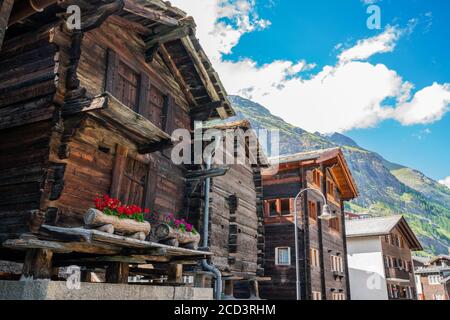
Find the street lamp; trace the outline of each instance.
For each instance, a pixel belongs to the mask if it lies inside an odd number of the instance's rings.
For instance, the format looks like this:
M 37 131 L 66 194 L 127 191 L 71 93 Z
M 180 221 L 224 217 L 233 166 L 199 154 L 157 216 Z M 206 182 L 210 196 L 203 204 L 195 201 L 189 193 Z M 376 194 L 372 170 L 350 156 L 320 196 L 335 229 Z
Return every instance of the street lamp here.
M 329 206 L 327 203 L 326 197 L 319 190 L 312 188 L 305 188 L 300 191 L 296 196 L 294 200 L 294 215 L 295 237 L 295 249 L 296 271 L 296 294 L 297 300 L 300 300 L 301 295 L 300 290 L 300 273 L 298 253 L 298 230 L 297 225 L 298 227 L 297 206 L 297 201 L 299 197 L 303 192 L 310 191 L 314 191 L 320 195 L 323 199 L 324 203 L 321 214 L 318 218 L 322 220 L 329 220 L 335 218 L 335 215 L 332 214 Z

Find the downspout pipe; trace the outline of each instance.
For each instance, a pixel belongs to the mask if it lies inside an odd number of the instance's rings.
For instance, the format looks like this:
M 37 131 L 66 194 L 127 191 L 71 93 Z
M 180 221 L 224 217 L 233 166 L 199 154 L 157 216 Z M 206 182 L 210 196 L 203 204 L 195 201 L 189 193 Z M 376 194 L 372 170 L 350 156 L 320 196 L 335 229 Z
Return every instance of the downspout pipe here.
M 15 2 L 11 16 L 8 24 L 9 26 L 30 16 L 36 13 L 43 12 L 45 8 L 57 2 L 57 0 L 19 0 Z
M 209 225 L 209 210 L 210 190 L 211 178 L 207 177 L 205 180 L 205 196 L 204 200 L 205 204 L 203 224 L 203 247 L 208 249 Z M 202 268 L 206 271 L 212 272 L 215 276 L 216 280 L 215 285 L 215 294 L 216 300 L 221 300 L 222 286 L 222 276 L 220 270 L 215 266 L 208 263 L 207 259 L 203 259 L 201 262 Z M 212 153 L 207 157 L 206 165 L 207 169 L 211 169 Z M 216 148 L 219 141 L 216 139 Z

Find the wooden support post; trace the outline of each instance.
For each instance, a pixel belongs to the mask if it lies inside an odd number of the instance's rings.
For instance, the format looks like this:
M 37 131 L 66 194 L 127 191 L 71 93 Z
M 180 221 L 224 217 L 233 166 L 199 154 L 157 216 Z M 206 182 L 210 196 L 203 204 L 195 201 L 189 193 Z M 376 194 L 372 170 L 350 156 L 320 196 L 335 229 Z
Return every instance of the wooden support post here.
M 196 273 L 194 277 L 194 287 L 199 288 L 205 288 L 207 287 L 206 282 L 206 275 L 202 273 Z
M 113 262 L 107 267 L 106 272 L 106 282 L 109 283 L 114 283 L 127 284 L 128 282 L 129 268 L 129 264 L 124 262 Z
M 123 176 L 125 169 L 128 152 L 128 148 L 121 145 L 117 145 L 113 171 L 111 188 L 110 192 L 111 196 L 115 198 L 119 198 L 120 189 L 122 182 Z
M 183 281 L 183 265 L 181 264 L 170 264 L 169 266 L 168 281 L 174 283 L 182 283 Z
M 255 279 L 251 279 L 250 281 L 249 279 L 249 283 L 250 297 L 252 299 L 258 299 L 260 298 L 259 289 L 259 285 L 257 280 Z
M 12 9 L 14 2 L 14 0 L 0 0 L 0 50 L 1 50 L 8 23 Z
M 232 297 L 234 296 L 234 281 L 232 280 L 225 280 L 224 290 L 224 294 L 227 296 Z
M 52 264 L 52 260 L 53 252 L 47 249 L 29 249 L 26 253 L 24 264 L 23 263 L 22 279 L 50 279 L 53 273 Z

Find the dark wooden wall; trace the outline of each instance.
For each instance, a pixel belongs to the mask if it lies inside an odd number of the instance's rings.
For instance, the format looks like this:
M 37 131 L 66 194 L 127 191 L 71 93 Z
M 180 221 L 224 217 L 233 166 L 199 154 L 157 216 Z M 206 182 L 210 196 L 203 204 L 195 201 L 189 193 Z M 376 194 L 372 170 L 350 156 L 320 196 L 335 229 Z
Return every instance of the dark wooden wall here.
M 294 224 L 271 224 L 265 226 L 266 247 L 265 250 L 265 275 L 271 277 L 271 281 L 264 281 L 260 283 L 261 299 L 271 299 L 292 300 L 296 300 L 296 280 L 295 257 L 295 249 Z M 285 247 L 287 246 L 291 248 L 291 266 L 279 266 L 275 265 L 275 248 L 280 247 Z M 303 239 L 303 232 L 299 229 L 299 251 L 300 271 L 301 285 L 304 286 L 304 251 L 300 248 L 304 248 Z
M 342 215 L 339 192 L 335 192 L 333 197 L 329 197 L 328 202 L 332 211 L 339 217 L 337 223 L 340 227 L 338 231 L 330 227 L 328 222 L 309 218 L 308 225 L 308 242 L 309 246 L 305 249 L 304 240 L 304 223 L 305 207 L 300 199 L 298 203 L 299 223 L 301 230 L 301 240 L 300 254 L 304 257 L 305 252 L 309 255 L 310 248 L 318 249 L 323 246 L 321 252 L 323 267 L 310 267 L 306 284 L 304 279 L 305 266 L 303 258 L 301 260 L 300 269 L 302 273 L 302 298 L 310 299 L 312 291 L 322 292 L 323 299 L 332 299 L 332 292 L 347 292 L 346 278 L 336 277 L 331 270 L 331 255 L 336 255 L 345 259 L 344 238 L 341 227 Z M 262 290 L 264 298 L 281 299 L 295 299 L 295 281 L 278 293 L 279 284 L 285 277 L 286 270 L 293 268 L 292 275 L 295 280 L 295 259 L 291 259 L 291 267 L 275 266 L 274 261 L 275 247 L 289 246 L 291 250 L 291 256 L 294 252 L 294 243 L 293 210 L 291 215 L 269 217 L 266 211 L 265 216 L 265 275 L 273 279 L 268 283 L 262 283 Z M 294 198 L 302 188 L 300 167 L 284 170 L 273 176 L 263 176 L 264 200 L 287 198 Z M 321 208 L 324 199 L 312 192 L 308 192 L 306 196 L 307 200 L 316 203 L 317 207 Z M 313 183 L 312 170 L 306 170 L 306 178 L 308 187 L 321 188 Z M 307 286 L 308 295 L 306 298 L 304 286 Z M 344 260 L 344 269 L 347 269 L 346 260 Z M 327 172 L 327 178 L 332 179 L 331 175 Z M 287 227 L 291 230 L 288 235 Z M 288 290 L 289 294 L 283 291 Z
M 210 210 L 211 216 L 211 234 L 210 239 L 211 249 L 215 254 L 212 260 L 219 268 L 226 271 L 252 274 L 256 274 L 257 268 L 258 219 L 257 212 L 257 202 L 253 171 L 250 165 L 233 165 L 226 175 L 212 179 L 211 196 L 212 198 Z M 230 209 L 228 198 L 234 194 L 239 202 L 237 209 L 235 213 L 230 213 Z
M 187 102 L 178 84 L 161 58 L 157 56 L 150 65 L 145 63 L 143 42 L 132 32 L 119 27 L 111 21 L 109 20 L 100 27 L 83 35 L 69 32 L 57 23 L 15 36 L 4 43 L 0 56 L 0 189 L 3 193 L 0 197 L 0 233 L 19 233 L 30 229 L 30 219 L 39 214 L 41 224 L 45 219 L 49 223 L 67 226 L 79 226 L 84 211 L 93 205 L 93 199 L 97 194 L 110 193 L 113 176 L 112 171 L 118 145 L 125 145 L 129 150 L 127 156 L 147 167 L 152 178 L 153 188 L 150 201 L 142 201 L 160 213 L 170 213 L 184 215 L 185 190 L 184 169 L 173 164 L 170 159 L 170 150 L 149 155 L 138 155 L 134 144 L 112 128 L 85 115 L 61 116 L 66 101 L 73 101 L 102 94 L 106 89 L 108 80 L 108 52 L 112 51 L 126 64 L 138 71 L 147 86 L 140 94 L 141 104 L 138 111 L 168 133 L 177 128 L 191 129 L 192 125 Z M 168 101 L 166 114 L 159 113 L 159 117 L 151 110 L 152 92 L 160 92 Z

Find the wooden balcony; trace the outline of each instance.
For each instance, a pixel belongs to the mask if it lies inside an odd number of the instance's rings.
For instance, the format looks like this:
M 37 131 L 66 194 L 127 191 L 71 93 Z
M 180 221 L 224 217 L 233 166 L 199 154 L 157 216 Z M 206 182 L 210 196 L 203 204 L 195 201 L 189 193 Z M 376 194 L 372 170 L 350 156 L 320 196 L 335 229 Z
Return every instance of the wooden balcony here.
M 63 114 L 65 117 L 81 113 L 86 113 L 99 121 L 103 124 L 118 132 L 135 143 L 138 147 L 139 152 L 143 154 L 149 153 L 172 146 L 171 137 L 145 117 L 135 112 L 108 92 L 89 100 L 77 101 L 64 105 Z

